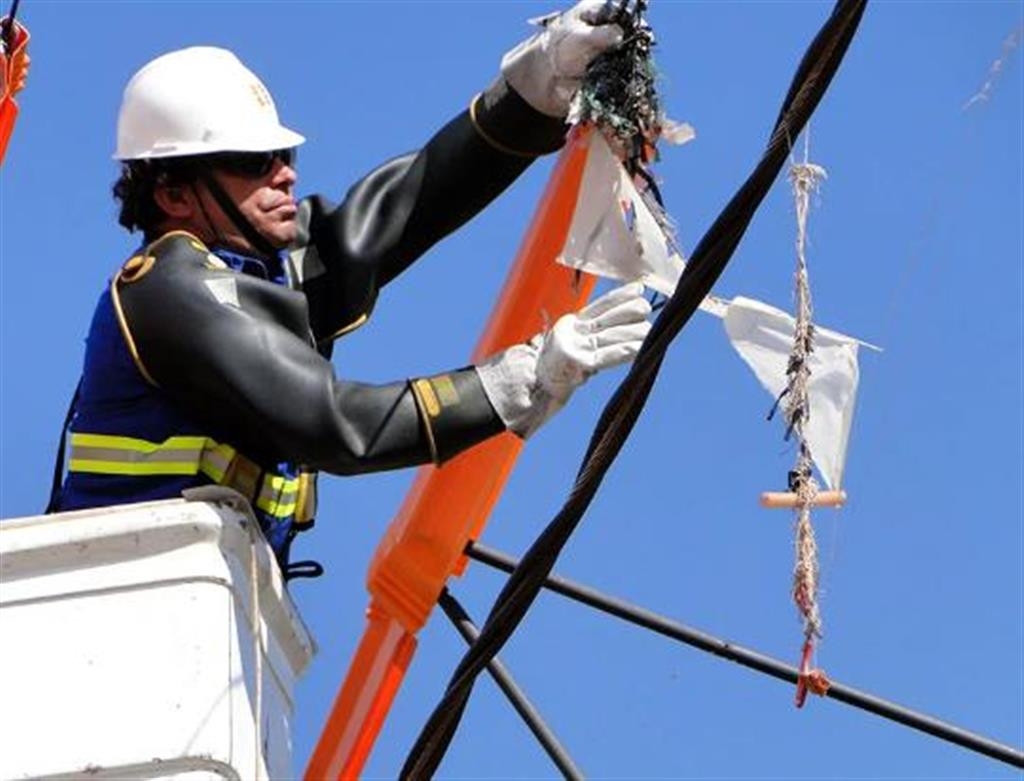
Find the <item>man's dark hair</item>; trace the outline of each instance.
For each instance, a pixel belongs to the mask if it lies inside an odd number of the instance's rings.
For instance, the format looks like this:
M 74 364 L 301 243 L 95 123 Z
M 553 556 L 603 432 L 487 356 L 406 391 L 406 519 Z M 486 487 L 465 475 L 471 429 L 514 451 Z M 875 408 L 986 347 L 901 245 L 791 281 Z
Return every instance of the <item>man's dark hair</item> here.
M 127 161 L 122 163 L 120 176 L 112 187 L 114 199 L 120 202 L 119 223 L 131 232 L 140 230 L 147 236 L 155 231 L 157 227 L 165 218 L 165 214 L 153 198 L 156 187 L 162 185 L 186 185 L 195 180 L 195 168 L 190 158 L 173 158 Z

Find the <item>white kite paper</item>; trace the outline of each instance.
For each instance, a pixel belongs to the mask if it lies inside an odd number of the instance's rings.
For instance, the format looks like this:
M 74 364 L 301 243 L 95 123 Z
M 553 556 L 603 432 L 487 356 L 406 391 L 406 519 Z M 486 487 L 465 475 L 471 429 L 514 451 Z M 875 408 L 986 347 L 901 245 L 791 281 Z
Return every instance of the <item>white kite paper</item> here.
M 671 297 L 686 264 L 681 252 L 665 233 L 600 133 L 592 134 L 579 196 L 566 243 L 558 260 L 565 265 L 603 277 L 630 282 L 639 280 L 655 291 Z M 857 349 L 864 342 L 815 326 L 813 350 L 808 358 L 811 372 L 808 389 L 810 412 L 803 430 L 815 463 L 828 489 L 840 489 L 859 376 Z M 722 319 L 730 342 L 767 390 L 777 399 L 789 384 L 786 372 L 793 345 L 795 319 L 785 312 L 756 300 L 740 297 L 730 300 L 708 295 L 699 308 Z
M 858 360 L 858 340 L 815 326 L 812 352 L 808 356 L 810 371 L 808 390 L 810 412 L 804 427 L 805 436 L 815 463 L 828 488 L 838 490 L 841 484 L 859 377 Z M 787 386 L 786 370 L 792 349 L 795 319 L 785 312 L 758 301 L 737 296 L 728 304 L 723 319 L 728 337 L 733 346 L 773 397 L 777 399 Z
M 667 296 L 672 294 L 684 267 L 684 261 L 674 243 L 665 235 L 626 172 L 600 133 L 591 133 L 590 145 L 579 196 L 566 243 L 558 260 L 565 265 L 600 276 L 627 281 L 641 280 L 646 286 Z

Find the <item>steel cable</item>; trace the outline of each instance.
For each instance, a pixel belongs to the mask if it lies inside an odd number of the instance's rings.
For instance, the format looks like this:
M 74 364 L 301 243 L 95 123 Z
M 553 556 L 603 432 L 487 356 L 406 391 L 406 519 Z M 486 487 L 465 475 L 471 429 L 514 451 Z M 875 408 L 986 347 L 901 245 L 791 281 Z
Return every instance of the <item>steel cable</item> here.
M 487 670 L 541 746 L 567 781 L 582 781 L 585 777 L 535 707 L 520 688 L 502 662 L 496 656 L 487 663 Z M 479 635 L 479 631 L 461 604 L 446 588 L 442 592 L 437 602 L 467 643 L 471 645 Z
M 550 574 L 544 581 L 544 588 L 594 609 L 681 643 L 777 679 L 796 685 L 800 677 L 800 669 L 755 651 L 682 624 L 669 618 L 574 581 Z M 827 691 L 821 696 L 838 701 L 1019 768 L 1024 768 L 1024 751 L 941 720 L 928 714 L 910 709 L 831 679 Z M 471 543 L 465 551 L 470 558 L 507 573 L 513 572 L 519 563 L 508 555 L 479 543 Z

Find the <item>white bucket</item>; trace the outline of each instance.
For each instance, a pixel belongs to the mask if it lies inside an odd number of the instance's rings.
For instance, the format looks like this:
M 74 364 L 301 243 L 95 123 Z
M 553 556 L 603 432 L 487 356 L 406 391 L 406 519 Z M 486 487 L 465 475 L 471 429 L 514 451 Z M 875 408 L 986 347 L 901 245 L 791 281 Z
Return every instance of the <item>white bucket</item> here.
M 0 523 L 0 779 L 282 779 L 292 777 L 290 731 L 294 684 L 311 659 L 316 647 L 283 586 L 281 575 L 244 502 L 236 494 L 215 488 L 201 495 L 214 501 L 175 500 L 4 521 Z

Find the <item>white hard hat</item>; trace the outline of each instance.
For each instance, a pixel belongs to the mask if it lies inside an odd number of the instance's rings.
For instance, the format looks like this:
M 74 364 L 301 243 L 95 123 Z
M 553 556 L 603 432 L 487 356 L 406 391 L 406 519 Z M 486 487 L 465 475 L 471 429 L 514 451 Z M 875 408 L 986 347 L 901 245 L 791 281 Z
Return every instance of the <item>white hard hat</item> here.
M 303 136 L 281 125 L 272 97 L 262 82 L 230 51 L 213 47 L 193 47 L 168 53 L 151 61 L 136 73 L 125 88 L 118 118 L 116 160 L 130 160 L 177 157 L 226 151 L 270 151 L 294 147 L 304 142 Z

